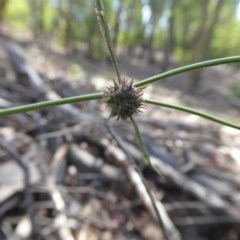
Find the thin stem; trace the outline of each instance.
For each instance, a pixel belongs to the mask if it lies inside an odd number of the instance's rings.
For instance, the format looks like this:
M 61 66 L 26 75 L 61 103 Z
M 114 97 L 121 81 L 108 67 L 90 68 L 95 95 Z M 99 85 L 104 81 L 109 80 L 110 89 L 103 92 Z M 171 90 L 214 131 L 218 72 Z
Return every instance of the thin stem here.
M 185 66 L 168 71 L 143 80 L 139 82 L 134 85 L 136 87 L 141 87 L 158 81 L 163 80 L 168 77 L 169 77 L 182 73 L 189 71 L 213 66 L 218 65 L 232 63 L 236 62 L 240 62 L 240 56 L 233 56 L 231 57 L 222 58 L 206 61 L 197 63 Z
M 227 126 L 240 130 L 240 125 L 235 124 L 225 120 L 222 120 L 218 118 L 214 117 L 211 115 L 201 112 L 197 111 L 193 109 L 178 105 L 172 104 L 163 103 L 161 102 L 150 99 L 144 99 L 144 102 L 155 105 L 160 106 L 177 110 L 192 114 L 196 115 L 214 122 Z
M 104 95 L 103 93 L 92 93 L 94 94 L 89 94 L 78 96 L 60 99 L 55 100 L 47 101 L 19 106 L 0 110 L 0 116 L 4 116 L 31 111 L 54 106 L 72 103 L 79 102 L 88 101 L 93 100 L 102 99 Z
M 108 51 L 114 67 L 117 75 L 119 85 L 121 81 L 121 77 L 117 61 L 115 52 L 112 41 L 110 36 L 110 32 L 108 26 L 108 25 L 105 14 L 104 6 L 102 0 L 95 0 L 95 3 L 96 13 L 100 27 L 106 47 Z
M 157 169 L 153 166 L 150 159 L 150 155 L 145 143 L 142 135 L 138 127 L 138 126 L 133 117 L 130 117 L 130 119 L 132 123 L 135 130 L 136 135 L 139 142 L 139 144 L 143 152 L 144 156 L 148 162 L 149 166 L 155 171 L 158 173 Z

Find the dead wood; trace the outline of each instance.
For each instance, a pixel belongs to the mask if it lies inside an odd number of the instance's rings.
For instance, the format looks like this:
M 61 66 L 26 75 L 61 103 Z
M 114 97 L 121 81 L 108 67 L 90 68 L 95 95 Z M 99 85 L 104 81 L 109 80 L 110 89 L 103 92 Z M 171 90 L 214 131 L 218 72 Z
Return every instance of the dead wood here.
M 31 177 L 27 186 L 20 168 L 6 150 L 0 150 L 0 239 L 20 239 L 22 231 L 27 224 L 24 208 L 23 196 L 26 189 L 30 189 L 33 199 L 31 204 L 37 226 L 45 239 L 108 239 L 160 240 L 165 235 L 167 239 L 201 240 L 206 239 L 219 240 L 219 237 L 239 236 L 239 191 L 240 187 L 239 174 L 239 133 L 210 124 L 201 120 L 167 110 L 149 107 L 137 119 L 149 149 L 152 161 L 161 173 L 160 177 L 150 169 L 143 157 L 132 128 L 128 123 L 110 122 L 115 134 L 111 135 L 105 127 L 105 121 L 101 114 L 108 116 L 102 103 L 92 106 L 80 104 L 61 106 L 4 118 L 0 118 L 0 134 L 1 142 L 7 142 L 8 146 L 17 153 L 19 158 L 25 162 Z M 7 52 L 15 77 L 6 63 L 2 64 L 0 59 L 0 106 L 4 108 L 28 103 L 60 98 L 60 96 L 72 96 L 82 92 L 63 77 L 57 78 L 52 82 L 48 79 L 43 68 L 39 73 L 33 67 L 34 59 L 29 56 L 28 48 L 20 48 L 14 44 L 9 44 Z M 49 60 L 53 53 L 47 55 L 42 48 L 44 59 Z M 155 223 L 160 219 L 161 225 Z M 127 160 L 132 160 L 131 165 Z M 81 86 L 89 84 L 85 82 Z M 62 57 L 57 55 L 58 60 Z
M 33 201 L 32 194 L 30 190 L 31 182 L 31 177 L 28 164 L 20 155 L 16 152 L 6 143 L 2 141 L 0 144 L 1 148 L 5 150 L 9 155 L 21 168 L 24 174 L 24 184 L 26 205 L 28 216 L 31 222 L 31 234 L 32 236 L 36 236 L 39 234 L 37 225 L 36 225 L 34 212 L 33 209 Z

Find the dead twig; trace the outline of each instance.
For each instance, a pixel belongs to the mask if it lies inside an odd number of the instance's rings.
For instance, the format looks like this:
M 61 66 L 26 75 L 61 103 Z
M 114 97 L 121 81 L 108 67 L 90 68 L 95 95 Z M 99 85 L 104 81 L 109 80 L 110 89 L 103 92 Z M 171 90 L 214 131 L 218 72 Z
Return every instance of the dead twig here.
M 55 226 L 58 230 L 59 235 L 60 239 L 64 240 L 66 239 L 70 240 L 74 240 L 74 238 L 68 226 L 68 217 L 66 216 L 66 212 L 65 210 L 66 208 L 64 199 L 60 191 L 56 185 L 57 182 L 59 178 L 62 178 L 62 172 L 64 171 L 63 168 L 65 168 L 64 164 L 64 160 L 66 155 L 68 151 L 68 145 L 61 145 L 54 155 L 53 158 L 52 164 L 50 168 L 50 173 L 48 181 L 49 189 L 48 189 L 54 204 L 54 206 L 57 212 L 57 216 L 55 218 Z
M 2 141 L 0 141 L 0 147 L 5 150 L 12 159 L 20 166 L 23 171 L 24 175 L 25 195 L 26 200 L 27 212 L 31 222 L 32 226 L 32 235 L 35 236 L 39 235 L 39 233 L 35 220 L 33 206 L 33 201 L 32 194 L 30 188 L 31 187 L 30 178 L 31 178 L 29 168 L 25 160 L 15 151 L 6 143 Z
M 168 215 L 163 205 L 160 201 L 158 201 L 155 199 L 153 194 L 147 185 L 141 172 L 131 156 L 126 149 L 124 144 L 121 139 L 115 132 L 107 123 L 106 126 L 112 136 L 117 142 L 124 152 L 128 158 L 130 165 L 125 163 L 124 165 L 128 173 L 129 177 L 136 188 L 139 195 L 142 199 L 142 200 L 151 213 L 158 221 L 161 228 L 162 229 L 166 239 L 173 240 L 180 240 L 181 238 L 180 234 L 176 228 L 175 227 Z

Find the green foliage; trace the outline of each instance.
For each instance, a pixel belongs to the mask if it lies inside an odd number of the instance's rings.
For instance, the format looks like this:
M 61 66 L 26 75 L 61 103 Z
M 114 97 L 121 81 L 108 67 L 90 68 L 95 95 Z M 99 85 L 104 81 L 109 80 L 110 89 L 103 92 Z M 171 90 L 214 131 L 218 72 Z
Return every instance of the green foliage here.
M 120 36 L 120 43 L 127 47 L 130 47 L 143 44 L 144 38 L 144 26 L 142 18 L 142 8 L 143 6 L 141 1 L 126 1 L 126 5 L 124 9 L 124 13 L 122 18 L 121 20 L 122 30 Z
M 54 18 L 56 15 L 56 9 L 51 5 L 49 1 L 48 0 L 46 6 L 43 16 L 42 14 L 43 22 L 44 30 L 49 33 L 53 30 L 55 26 L 54 26 L 53 22 Z
M 240 49 L 239 46 L 239 41 L 240 37 L 239 26 L 240 22 L 238 21 L 234 18 L 232 18 L 227 21 L 223 21 L 220 23 L 220 27 L 216 29 L 215 38 L 214 36 L 211 53 L 211 57 L 213 58 L 221 56 L 224 57 L 224 56 L 235 55 L 238 50 Z M 228 29 L 228 32 L 226 32 L 226 29 Z
M 41 19 L 40 30 L 43 35 L 49 34 L 54 37 L 57 43 L 64 47 L 83 43 L 89 45 L 89 56 L 100 59 L 103 55 L 103 45 L 99 39 L 99 31 L 93 8 L 93 1 L 80 1 L 76 0 L 66 1 L 59 1 L 59 5 L 53 5 L 53 1 L 49 0 L 28 0 L 9 0 L 4 15 L 4 19 L 8 21 L 21 30 L 27 30 L 37 18 L 35 13 L 29 9 L 31 9 L 30 5 L 41 2 L 44 6 L 40 15 Z M 123 9 L 117 20 L 120 24 L 118 39 L 118 43 L 121 47 L 152 46 L 154 50 L 164 49 L 168 40 L 169 28 L 168 17 L 171 10 L 170 6 L 171 1 L 169 0 L 158 1 L 160 0 L 138 1 L 125 0 Z M 203 55 L 204 47 L 206 43 L 202 42 L 199 49 L 194 49 L 195 40 L 199 38 L 198 33 L 203 16 L 203 1 L 181 0 L 174 1 L 174 21 L 173 30 L 174 46 L 171 54 L 175 54 L 182 65 L 188 63 L 192 60 L 192 54 L 198 51 L 199 60 L 205 60 Z M 232 0 L 227 1 L 223 1 L 223 5 L 219 15 L 219 19 L 214 29 L 214 33 L 210 40 L 211 44 L 207 57 L 212 58 L 217 58 L 234 54 L 240 53 L 239 42 L 240 33 L 239 30 L 240 21 L 236 18 L 236 4 L 240 1 Z M 111 35 L 116 20 L 117 10 L 116 6 L 122 0 L 104 0 L 104 4 L 110 29 Z M 209 28 L 213 19 L 217 1 L 208 1 L 206 22 L 204 35 Z M 149 44 L 149 36 L 150 28 L 152 28 L 154 33 L 152 43 L 153 44 Z M 143 16 L 143 9 L 150 8 L 149 17 Z
M 29 27 L 28 23 L 31 17 L 31 15 L 30 10 L 26 1 L 27 0 L 9 0 L 6 7 L 4 14 L 4 19 L 8 21 L 14 26 L 22 30 L 27 30 Z

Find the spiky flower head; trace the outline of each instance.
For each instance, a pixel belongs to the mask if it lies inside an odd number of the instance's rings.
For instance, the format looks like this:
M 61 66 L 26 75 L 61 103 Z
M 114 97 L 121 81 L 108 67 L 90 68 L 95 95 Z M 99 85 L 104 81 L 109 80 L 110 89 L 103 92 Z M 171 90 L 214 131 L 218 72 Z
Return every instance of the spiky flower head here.
M 143 94 L 142 89 L 136 88 L 133 85 L 133 80 L 122 79 L 118 85 L 114 80 L 114 84 L 113 86 L 109 86 L 105 92 L 105 98 L 108 106 L 110 107 L 111 111 L 109 118 L 113 117 L 117 117 L 117 120 L 121 120 L 125 121 L 133 115 L 134 113 L 141 112 L 141 108 L 143 107 L 143 101 L 142 96 Z

